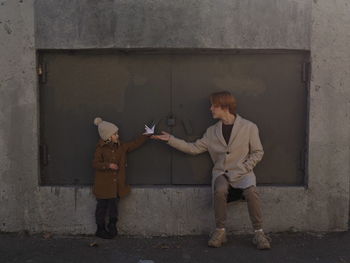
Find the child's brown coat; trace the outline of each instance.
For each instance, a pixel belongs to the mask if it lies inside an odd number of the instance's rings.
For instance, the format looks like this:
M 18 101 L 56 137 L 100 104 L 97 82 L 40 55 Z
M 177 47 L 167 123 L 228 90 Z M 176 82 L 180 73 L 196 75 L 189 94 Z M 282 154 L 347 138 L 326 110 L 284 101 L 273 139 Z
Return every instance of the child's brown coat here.
M 130 142 L 125 143 L 121 142 L 119 145 L 115 143 L 108 143 L 102 140 L 101 139 L 97 145 L 93 162 L 93 166 L 95 169 L 95 179 L 93 188 L 93 192 L 97 199 L 107 199 L 114 198 L 118 196 L 123 197 L 130 193 L 130 186 L 126 182 L 126 157 L 127 153 L 139 147 L 147 140 L 147 136 L 143 135 Z M 118 166 L 118 170 L 116 171 L 109 168 L 109 163 L 116 163 Z

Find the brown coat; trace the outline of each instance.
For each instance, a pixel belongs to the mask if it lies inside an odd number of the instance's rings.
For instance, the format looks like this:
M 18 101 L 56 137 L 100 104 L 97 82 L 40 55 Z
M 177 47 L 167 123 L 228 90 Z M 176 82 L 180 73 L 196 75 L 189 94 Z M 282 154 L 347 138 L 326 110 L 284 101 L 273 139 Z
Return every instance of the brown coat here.
M 130 142 L 121 142 L 118 144 L 110 142 L 106 142 L 101 139 L 97 144 L 93 162 L 93 166 L 95 170 L 95 179 L 93 187 L 93 192 L 97 199 L 107 199 L 114 198 L 118 196 L 123 197 L 130 193 L 130 186 L 126 182 L 126 167 L 127 153 L 139 147 L 147 140 L 147 136 L 143 135 Z M 119 169 L 116 171 L 108 168 L 110 163 L 116 163 Z

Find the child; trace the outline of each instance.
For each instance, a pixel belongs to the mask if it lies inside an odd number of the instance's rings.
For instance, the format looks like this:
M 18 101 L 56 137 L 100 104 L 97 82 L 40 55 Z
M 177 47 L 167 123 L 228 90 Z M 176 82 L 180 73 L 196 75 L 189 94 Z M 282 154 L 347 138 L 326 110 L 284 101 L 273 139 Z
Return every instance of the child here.
M 142 135 L 130 142 L 124 143 L 119 140 L 118 127 L 112 123 L 104 121 L 100 118 L 95 118 L 94 124 L 98 126 L 98 131 L 101 138 L 97 144 L 93 162 L 93 166 L 95 170 L 95 178 L 93 188 L 93 192 L 97 201 L 95 216 L 97 227 L 96 236 L 107 239 L 114 238 L 117 234 L 117 230 L 116 226 L 118 213 L 118 209 L 117 207 L 119 198 L 127 195 L 130 191 L 130 186 L 126 184 L 126 154 L 131 151 L 141 146 L 148 138 L 146 135 Z M 107 215 L 109 217 L 108 230 L 105 227 L 105 221 Z

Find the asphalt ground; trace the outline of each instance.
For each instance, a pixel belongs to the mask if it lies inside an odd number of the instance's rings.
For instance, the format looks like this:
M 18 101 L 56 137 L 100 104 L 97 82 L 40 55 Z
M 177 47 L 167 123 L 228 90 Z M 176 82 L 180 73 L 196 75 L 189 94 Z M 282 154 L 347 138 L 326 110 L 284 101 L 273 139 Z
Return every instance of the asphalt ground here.
M 155 237 L 151 238 L 119 236 L 112 240 L 105 240 L 90 236 L 58 236 L 47 233 L 39 235 L 30 235 L 23 233 L 0 234 L 0 262 L 5 263 L 9 262 L 34 263 L 44 262 L 57 263 L 77 262 L 81 263 L 98 262 L 113 262 L 134 263 L 143 262 L 147 263 L 208 262 L 251 262 L 296 263 L 301 262 L 350 263 L 350 232 L 343 232 L 323 234 L 303 233 L 290 233 L 270 234 L 272 241 L 272 250 L 259 251 L 251 243 L 251 235 L 231 235 L 227 244 L 220 248 L 207 248 L 207 236 L 163 237 Z

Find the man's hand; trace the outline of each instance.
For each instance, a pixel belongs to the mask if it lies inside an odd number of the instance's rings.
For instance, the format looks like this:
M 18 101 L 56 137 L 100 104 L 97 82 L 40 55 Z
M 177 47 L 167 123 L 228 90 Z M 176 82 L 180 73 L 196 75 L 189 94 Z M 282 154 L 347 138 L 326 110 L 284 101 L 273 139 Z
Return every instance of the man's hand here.
M 160 135 L 154 135 L 150 138 L 164 141 L 169 141 L 171 135 L 169 133 L 162 131 L 162 134 Z
M 110 163 L 109 166 L 110 169 L 114 170 L 118 170 L 118 165 L 113 163 Z

